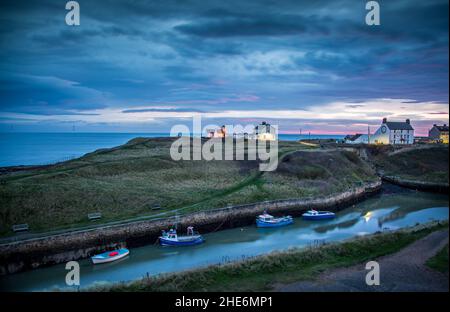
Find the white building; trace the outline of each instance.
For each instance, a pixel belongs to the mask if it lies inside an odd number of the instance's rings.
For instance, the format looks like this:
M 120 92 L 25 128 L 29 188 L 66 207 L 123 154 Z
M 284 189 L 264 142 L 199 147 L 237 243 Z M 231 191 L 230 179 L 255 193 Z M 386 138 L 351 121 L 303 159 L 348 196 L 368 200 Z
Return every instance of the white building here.
M 401 144 L 405 145 L 414 143 L 414 128 L 411 126 L 409 118 L 404 122 L 388 122 L 386 117 L 384 118 L 381 125 L 378 129 L 374 134 L 357 134 L 353 136 L 347 136 L 344 141 L 349 144 L 383 144 L 390 145 L 388 144 L 396 145 Z
M 277 136 L 277 129 L 269 124 L 265 122 L 260 123 L 262 124 L 256 126 L 255 129 L 255 139 L 265 141 L 271 141 L 276 140 Z
M 220 128 L 216 128 L 206 129 L 207 137 L 210 138 L 225 138 L 227 133 L 225 125 L 224 125 Z
M 391 122 L 387 121 L 387 118 L 384 118 L 381 127 L 376 131 L 371 139 L 371 143 L 378 144 L 414 144 L 414 128 L 411 126 L 409 118 L 404 122 Z
M 350 144 L 368 144 L 369 142 L 369 138 L 368 134 L 356 134 L 354 135 L 349 135 L 344 138 L 345 143 Z

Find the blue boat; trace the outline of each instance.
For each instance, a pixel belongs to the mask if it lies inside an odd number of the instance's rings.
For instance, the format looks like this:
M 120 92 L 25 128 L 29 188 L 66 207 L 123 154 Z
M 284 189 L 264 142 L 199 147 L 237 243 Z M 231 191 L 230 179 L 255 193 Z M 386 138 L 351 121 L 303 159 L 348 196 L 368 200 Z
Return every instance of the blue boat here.
M 200 244 L 204 242 L 204 240 L 202 236 L 196 232 L 194 232 L 193 227 L 188 227 L 187 231 L 187 235 L 177 235 L 176 229 L 172 229 L 167 232 L 162 230 L 162 234 L 159 238 L 160 245 L 165 246 L 187 246 L 196 245 Z
M 112 251 L 108 251 L 91 257 L 93 264 L 98 264 L 112 262 L 120 259 L 125 257 L 129 254 L 129 250 L 125 248 L 120 248 L 122 249 L 117 249 Z
M 317 211 L 312 209 L 302 214 L 303 219 L 308 220 L 318 220 L 331 219 L 335 217 L 335 215 L 333 212 L 327 211 Z
M 293 218 L 290 216 L 286 216 L 278 218 L 276 218 L 264 212 L 264 214 L 260 215 L 256 218 L 256 221 L 257 227 L 279 227 L 288 225 L 293 223 Z

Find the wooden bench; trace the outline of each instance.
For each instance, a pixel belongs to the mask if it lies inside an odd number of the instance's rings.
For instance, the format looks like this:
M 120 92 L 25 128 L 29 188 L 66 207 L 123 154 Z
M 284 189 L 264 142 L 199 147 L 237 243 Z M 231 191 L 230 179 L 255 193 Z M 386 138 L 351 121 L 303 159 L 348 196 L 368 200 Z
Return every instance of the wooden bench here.
M 15 232 L 19 232 L 28 231 L 29 229 L 29 228 L 28 224 L 17 224 L 12 226 L 12 230 Z
M 88 219 L 92 221 L 94 221 L 100 219 L 102 216 L 102 214 L 98 212 L 94 213 L 89 213 L 88 215 Z

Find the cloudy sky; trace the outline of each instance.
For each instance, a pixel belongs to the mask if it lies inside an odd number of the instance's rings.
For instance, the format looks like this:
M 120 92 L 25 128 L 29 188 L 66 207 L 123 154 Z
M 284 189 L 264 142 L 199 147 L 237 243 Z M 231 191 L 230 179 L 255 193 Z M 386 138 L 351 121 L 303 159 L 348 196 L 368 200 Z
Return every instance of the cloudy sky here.
M 365 25 L 365 0 L 312 1 L 300 0 L 230 0 L 150 1 L 80 0 L 81 26 L 65 25 L 65 1 L 52 0 L 2 0 L 0 6 L 0 131 L 84 131 L 133 132 L 169 132 L 172 125 L 181 123 L 189 125 L 194 114 L 202 114 L 205 123 L 220 124 L 249 124 L 264 120 L 279 125 L 281 132 L 335 133 L 340 134 L 366 131 L 368 123 L 375 128 L 383 117 L 393 120 L 411 119 L 418 133 L 423 135 L 433 123 L 448 123 L 448 0 L 399 0 L 379 1 L 381 8 L 381 26 Z

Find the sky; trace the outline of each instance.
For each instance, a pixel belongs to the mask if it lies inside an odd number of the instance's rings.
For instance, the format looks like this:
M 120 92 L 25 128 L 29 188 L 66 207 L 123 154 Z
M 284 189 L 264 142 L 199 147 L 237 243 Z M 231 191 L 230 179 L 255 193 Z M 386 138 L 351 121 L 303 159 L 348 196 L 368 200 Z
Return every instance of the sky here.
M 375 130 L 383 118 L 400 121 L 409 118 L 418 135 L 425 135 L 433 124 L 449 123 L 448 0 L 399 0 L 379 1 L 381 26 L 368 26 L 365 22 L 367 0 L 312 1 L 300 0 L 226 0 L 147 1 L 127 0 L 80 0 L 80 26 L 68 26 L 65 22 L 67 0 L 0 0 L 0 132 L 22 131 L 33 132 L 170 132 L 172 125 L 183 124 L 192 127 L 192 115 L 201 115 L 205 126 L 209 124 L 256 124 L 263 121 L 278 125 L 280 133 L 323 133 L 346 134 L 367 131 L 368 125 Z

